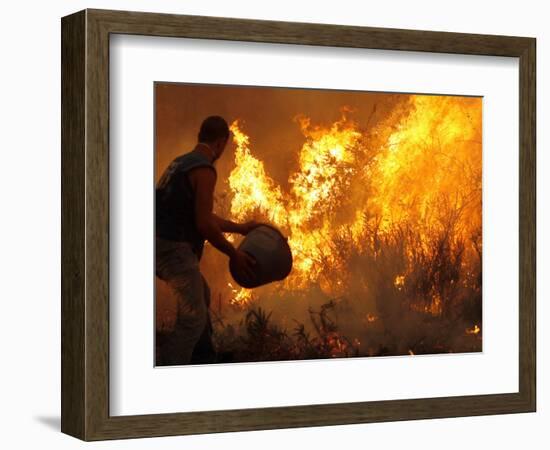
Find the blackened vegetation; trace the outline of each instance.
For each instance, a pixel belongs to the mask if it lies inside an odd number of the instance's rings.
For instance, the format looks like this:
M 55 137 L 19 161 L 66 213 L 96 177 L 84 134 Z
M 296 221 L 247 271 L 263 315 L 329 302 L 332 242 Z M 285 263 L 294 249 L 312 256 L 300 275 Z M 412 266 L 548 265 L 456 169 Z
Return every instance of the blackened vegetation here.
M 307 331 L 305 324 L 295 321 L 295 327 L 290 330 L 285 329 L 271 320 L 272 313 L 266 313 L 261 307 L 249 309 L 246 314 L 244 320 L 236 326 L 232 325 L 225 325 L 220 321 L 216 340 L 217 346 L 231 352 L 235 361 L 243 362 L 252 361 L 296 360 L 303 359 L 319 359 L 337 356 L 359 356 L 359 349 L 345 337 L 340 336 L 332 312 L 336 306 L 335 302 L 331 301 L 322 305 L 320 311 L 309 310 L 309 315 L 313 331 Z

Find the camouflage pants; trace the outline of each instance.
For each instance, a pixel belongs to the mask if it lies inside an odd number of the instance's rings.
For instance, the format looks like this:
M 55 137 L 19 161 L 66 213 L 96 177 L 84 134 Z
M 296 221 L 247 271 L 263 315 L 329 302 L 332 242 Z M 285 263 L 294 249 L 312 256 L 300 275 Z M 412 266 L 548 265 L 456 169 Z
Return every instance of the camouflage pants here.
M 162 365 L 182 365 L 192 363 L 213 362 L 215 355 L 211 339 L 212 327 L 209 316 L 210 290 L 206 281 L 199 270 L 199 261 L 187 242 L 177 242 L 156 238 L 156 275 L 168 284 L 177 302 L 177 316 L 174 330 L 162 338 Z

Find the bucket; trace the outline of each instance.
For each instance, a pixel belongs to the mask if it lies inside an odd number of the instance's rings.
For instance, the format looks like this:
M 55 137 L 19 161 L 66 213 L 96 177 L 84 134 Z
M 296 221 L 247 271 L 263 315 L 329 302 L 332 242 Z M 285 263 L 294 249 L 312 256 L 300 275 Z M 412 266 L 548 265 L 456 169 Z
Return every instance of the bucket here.
M 275 281 L 282 280 L 287 277 L 292 268 L 292 254 L 286 239 L 278 229 L 270 225 L 261 225 L 247 234 L 239 246 L 239 250 L 246 252 L 256 260 L 256 264 L 252 267 L 254 275 L 251 279 L 236 272 L 232 266 L 231 260 L 229 266 L 231 274 L 236 282 L 241 286 L 247 288 L 254 288 Z

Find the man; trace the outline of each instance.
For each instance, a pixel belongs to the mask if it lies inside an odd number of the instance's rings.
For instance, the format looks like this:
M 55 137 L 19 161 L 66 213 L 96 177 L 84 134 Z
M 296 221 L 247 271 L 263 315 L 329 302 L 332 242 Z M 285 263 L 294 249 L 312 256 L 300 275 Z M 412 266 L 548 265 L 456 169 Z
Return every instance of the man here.
M 211 339 L 211 327 L 208 309 L 210 301 L 209 288 L 199 269 L 199 264 L 202 254 L 205 240 L 230 258 L 233 266 L 247 276 L 252 274 L 254 259 L 246 253 L 238 250 L 224 237 L 223 232 L 246 234 L 259 225 L 255 222 L 239 224 L 221 218 L 213 213 L 213 198 L 217 175 L 214 163 L 223 153 L 230 135 L 229 127 L 223 117 L 211 116 L 203 121 L 198 136 L 198 142 L 192 151 L 178 157 L 169 165 L 156 186 L 156 275 L 167 284 L 177 300 L 177 316 L 175 328 L 162 342 L 163 364 L 172 365 L 194 362 L 215 362 L 216 358 Z

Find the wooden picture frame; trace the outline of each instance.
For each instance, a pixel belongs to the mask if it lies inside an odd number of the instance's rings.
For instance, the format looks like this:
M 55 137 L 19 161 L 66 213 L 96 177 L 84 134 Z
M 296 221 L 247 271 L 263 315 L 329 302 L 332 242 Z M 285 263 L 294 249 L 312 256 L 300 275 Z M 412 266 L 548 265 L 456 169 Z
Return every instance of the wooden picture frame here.
M 536 42 L 534 38 L 283 22 L 99 10 L 85 10 L 62 18 L 62 379 L 61 432 L 86 440 L 130 438 L 404 420 L 527 412 L 536 410 L 536 159 Z M 519 61 L 519 272 L 519 391 L 515 393 L 298 406 L 235 410 L 120 416 L 109 416 L 109 36 L 116 33 L 141 35 L 358 48 L 517 57 Z

